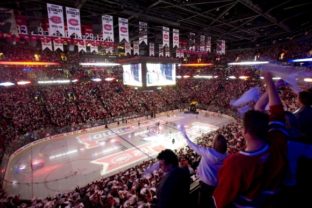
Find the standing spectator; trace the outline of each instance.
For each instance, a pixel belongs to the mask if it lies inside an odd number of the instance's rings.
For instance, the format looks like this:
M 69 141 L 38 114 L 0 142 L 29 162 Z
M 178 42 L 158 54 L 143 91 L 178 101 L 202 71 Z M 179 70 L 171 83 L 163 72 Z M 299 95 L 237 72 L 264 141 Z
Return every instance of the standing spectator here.
M 161 180 L 157 188 L 157 208 L 171 208 L 175 207 L 184 208 L 190 207 L 188 205 L 190 186 L 190 176 L 188 171 L 184 168 L 178 168 L 178 158 L 176 154 L 171 150 L 167 149 L 160 152 L 157 157 L 159 161 L 160 168 L 164 171 L 165 174 Z
M 200 208 L 209 207 L 213 207 L 212 194 L 217 184 L 217 175 L 219 170 L 223 164 L 223 162 L 227 155 L 226 153 L 227 149 L 227 141 L 224 136 L 220 134 L 216 135 L 213 141 L 213 148 L 205 147 L 196 144 L 191 141 L 187 135 L 184 129 L 181 130 L 187 142 L 189 147 L 202 157 L 197 168 L 197 174 L 200 180 L 199 200 L 198 201 Z
M 274 128 L 269 128 L 269 116 L 265 113 L 253 110 L 246 113 L 243 119 L 243 135 L 246 142 L 246 149 L 230 156 L 224 161 L 224 165 L 220 170 L 218 177 L 219 181 L 214 193 L 215 204 L 217 208 L 230 206 L 241 207 L 262 207 L 268 204 L 277 192 L 284 178 L 287 165 L 286 160 L 286 152 L 287 148 L 286 137 L 282 132 L 284 132 L 284 122 L 283 124 L 284 113 L 282 104 L 277 92 L 270 73 L 265 73 L 264 78 L 267 86 L 267 90 L 269 98 L 270 112 L 270 119 Z

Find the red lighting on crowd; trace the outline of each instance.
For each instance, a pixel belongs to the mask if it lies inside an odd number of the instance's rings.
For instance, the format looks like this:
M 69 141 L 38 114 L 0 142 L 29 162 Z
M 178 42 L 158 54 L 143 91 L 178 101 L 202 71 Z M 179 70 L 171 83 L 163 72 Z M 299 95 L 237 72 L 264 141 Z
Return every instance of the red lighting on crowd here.
M 24 61 L 0 61 L 0 65 L 14 65 L 31 66 L 52 66 L 59 65 L 59 63 L 53 62 L 40 62 Z

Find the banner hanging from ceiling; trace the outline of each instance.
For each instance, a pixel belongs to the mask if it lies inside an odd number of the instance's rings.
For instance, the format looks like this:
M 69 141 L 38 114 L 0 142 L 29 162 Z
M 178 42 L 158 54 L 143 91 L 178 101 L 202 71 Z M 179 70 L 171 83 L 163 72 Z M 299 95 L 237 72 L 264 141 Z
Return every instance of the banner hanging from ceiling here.
M 167 27 L 163 27 L 163 41 L 162 39 L 163 43 L 162 45 L 163 47 L 168 46 L 169 47 L 170 46 L 169 43 L 170 45 L 169 32 L 169 28 Z
M 52 43 L 52 39 L 48 37 L 43 37 L 40 39 L 41 41 L 42 50 L 49 49 L 51 51 L 53 51 Z
M 64 20 L 63 11 L 63 7 L 61 6 L 47 3 L 48 16 L 49 22 L 49 35 L 52 36 L 60 36 L 65 37 Z
M 206 39 L 206 52 L 211 52 L 211 38 L 209 35 Z
M 203 52 L 205 51 L 205 35 L 200 35 L 200 51 Z
M 58 39 L 54 39 L 53 42 L 54 47 L 54 51 L 58 51 L 56 50 L 58 49 L 62 51 L 64 51 L 64 44 L 63 46 L 64 41 L 60 38 L 56 38 Z
M 195 51 L 195 36 L 196 34 L 191 32 L 190 34 L 189 32 L 189 50 L 191 51 Z
M 153 43 L 149 43 L 149 56 L 155 56 L 155 44 Z
M 216 53 L 220 55 L 224 55 L 225 53 L 225 40 L 217 40 L 216 49 Z
M 114 33 L 113 20 L 113 16 L 107 15 L 103 15 L 102 18 L 102 29 L 103 37 L 103 41 L 112 42 L 114 42 Z
M 139 55 L 139 41 L 133 41 L 133 55 Z
M 126 42 L 125 43 L 125 55 L 131 55 L 131 47 L 130 43 Z
M 72 8 L 68 7 L 66 7 L 66 11 L 67 27 L 67 33 L 68 37 L 74 35 L 75 38 L 81 38 L 81 28 L 80 13 L 79 9 Z
M 173 29 L 173 49 L 175 47 L 179 48 L 179 30 L 177 29 Z
M 164 56 L 163 51 L 163 45 L 161 44 L 159 44 L 159 57 L 163 57 Z
M 118 18 L 119 22 L 119 42 L 123 42 L 124 41 L 129 42 L 129 38 L 128 25 L 128 19 L 122 18 Z

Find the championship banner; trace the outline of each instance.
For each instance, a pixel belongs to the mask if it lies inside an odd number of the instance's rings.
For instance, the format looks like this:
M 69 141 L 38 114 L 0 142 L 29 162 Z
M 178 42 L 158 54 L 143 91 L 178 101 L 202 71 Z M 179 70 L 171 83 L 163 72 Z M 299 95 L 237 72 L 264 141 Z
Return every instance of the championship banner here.
M 155 44 L 154 43 L 150 43 L 149 46 L 149 56 L 155 56 Z
M 203 52 L 205 51 L 205 36 L 204 35 L 200 35 L 200 51 Z
M 179 30 L 177 29 L 173 29 L 173 49 L 175 47 L 179 48 Z
M 64 51 L 63 40 L 60 38 L 55 39 L 53 40 L 54 50 L 55 52 L 57 49 L 61 49 L 59 50 Z
M 17 31 L 19 35 L 28 35 L 27 19 L 27 17 L 25 16 L 15 16 L 17 28 Z
M 189 33 L 189 50 L 191 51 L 195 51 L 195 35 L 197 34 L 193 33 Z
M 147 31 L 147 23 L 145 22 L 139 22 L 139 44 L 144 43 L 147 45 L 148 44 Z
M 113 53 L 113 46 L 109 45 L 105 47 L 105 52 L 111 54 Z
M 217 40 L 216 51 L 216 53 L 220 55 L 224 55 L 225 53 L 225 40 Z
M 52 36 L 60 36 L 65 37 L 64 20 L 63 14 L 63 10 L 62 6 L 51 4 L 47 3 L 48 16 L 49 22 L 49 35 Z
M 131 47 L 130 43 L 126 42 L 125 43 L 125 55 L 131 55 Z
M 139 41 L 133 41 L 133 55 L 139 55 Z
M 14 12 L 12 9 L 0 8 L 0 33 L 11 34 L 16 35 L 18 34 L 15 17 Z
M 119 42 L 122 42 L 124 40 L 127 42 L 129 42 L 128 24 L 128 19 L 122 18 L 118 18 L 119 20 Z
M 206 52 L 211 52 L 211 37 L 209 37 L 211 36 L 207 37 L 206 42 Z
M 74 35 L 75 38 L 81 38 L 81 28 L 80 13 L 79 9 L 72 8 L 68 7 L 66 7 L 66 11 L 67 27 L 67 34 L 69 38 L 72 35 Z
M 169 47 L 165 47 L 165 57 L 170 57 L 170 54 Z
M 169 28 L 167 27 L 163 27 L 163 44 L 162 45 L 163 47 L 168 46 L 169 48 L 170 44 L 169 46 L 170 43 L 169 34 Z
M 90 44 L 90 52 L 92 53 L 93 52 L 98 53 L 98 46 L 97 41 L 91 41 Z
M 79 40 L 77 46 L 78 44 L 78 52 L 84 51 L 85 53 L 86 51 L 86 47 L 85 40 Z
M 163 45 L 161 44 L 159 44 L 159 57 L 163 57 L 164 56 L 163 51 Z
M 52 42 L 51 38 L 47 37 L 42 37 L 41 40 L 42 51 L 46 49 L 48 49 L 52 51 L 53 51 Z
M 180 58 L 180 50 L 178 48 L 176 51 L 176 58 Z
M 107 42 L 114 42 L 114 33 L 113 20 L 113 16 L 107 15 L 103 15 L 102 18 L 102 28 L 103 36 L 103 40 Z

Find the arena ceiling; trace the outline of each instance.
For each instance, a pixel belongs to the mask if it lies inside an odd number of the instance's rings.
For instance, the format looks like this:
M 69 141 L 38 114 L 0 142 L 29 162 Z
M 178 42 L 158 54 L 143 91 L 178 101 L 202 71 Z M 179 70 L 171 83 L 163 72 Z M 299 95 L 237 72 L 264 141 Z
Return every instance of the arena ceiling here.
M 137 39 L 138 33 L 138 21 L 146 21 L 149 25 L 149 37 L 154 38 L 156 43 L 161 37 L 161 27 L 166 26 L 180 29 L 181 38 L 187 40 L 187 33 L 194 32 L 198 35 L 204 34 L 212 36 L 215 39 L 225 39 L 230 48 L 238 48 L 253 47 L 256 45 L 267 45 L 273 42 L 283 41 L 312 33 L 312 0 L 201 0 L 48 0 L 13 0 L 11 1 L 1 1 L 0 7 L 12 8 L 21 11 L 21 14 L 36 20 L 47 16 L 46 3 L 51 3 L 78 8 L 81 10 L 81 14 L 82 24 L 93 24 L 96 30 L 101 31 L 101 20 L 100 16 L 103 14 L 109 14 L 114 16 L 115 25 L 117 28 L 117 17 L 129 18 L 130 32 L 130 39 Z

